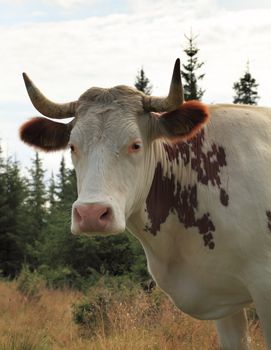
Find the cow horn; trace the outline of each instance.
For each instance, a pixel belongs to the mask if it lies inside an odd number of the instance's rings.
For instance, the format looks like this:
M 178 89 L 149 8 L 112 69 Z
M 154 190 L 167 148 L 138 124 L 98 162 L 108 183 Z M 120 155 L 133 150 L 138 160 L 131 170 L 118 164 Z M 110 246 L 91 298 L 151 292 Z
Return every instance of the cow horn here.
M 74 117 L 77 101 L 68 103 L 60 104 L 55 103 L 46 98 L 34 84 L 29 78 L 26 73 L 23 73 L 23 77 L 28 94 L 32 103 L 37 110 L 42 114 L 47 117 L 55 119 L 61 119 L 65 118 Z
M 178 108 L 184 101 L 183 87 L 182 85 L 180 69 L 180 59 L 178 58 L 175 63 L 171 83 L 169 93 L 167 97 L 165 98 L 149 96 L 144 96 L 144 109 L 148 111 L 154 111 L 159 112 L 168 111 L 172 111 Z

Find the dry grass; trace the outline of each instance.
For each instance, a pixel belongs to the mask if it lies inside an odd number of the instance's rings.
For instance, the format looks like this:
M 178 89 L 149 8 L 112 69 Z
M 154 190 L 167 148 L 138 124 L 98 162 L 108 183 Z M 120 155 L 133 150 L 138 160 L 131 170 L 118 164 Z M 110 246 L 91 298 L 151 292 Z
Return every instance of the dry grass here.
M 57 350 L 61 349 L 72 350 L 174 350 L 178 349 L 187 350 L 200 349 L 214 350 L 218 348 L 213 322 L 196 321 L 177 310 L 167 298 L 157 291 L 152 295 L 147 295 L 139 290 L 114 296 L 108 308 L 107 328 L 103 318 L 96 329 L 83 329 L 76 326 L 72 319 L 72 305 L 85 297 L 78 292 L 42 289 L 40 300 L 28 300 L 17 291 L 15 282 L 9 283 L 0 282 L 0 350 Z M 250 325 L 253 349 L 264 350 L 263 340 L 258 325 L 254 323 Z

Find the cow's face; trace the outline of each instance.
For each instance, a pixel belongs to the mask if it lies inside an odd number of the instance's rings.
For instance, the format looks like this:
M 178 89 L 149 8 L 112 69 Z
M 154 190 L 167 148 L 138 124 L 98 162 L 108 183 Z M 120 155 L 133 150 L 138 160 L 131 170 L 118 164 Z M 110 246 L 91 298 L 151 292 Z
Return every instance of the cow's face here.
M 189 137 L 198 130 L 207 118 L 207 109 L 198 102 L 182 103 L 181 99 L 182 91 L 174 92 L 179 96 L 177 101 L 172 102 L 172 91 L 166 99 L 148 97 L 134 89 L 123 86 L 107 89 L 91 88 L 82 95 L 78 101 L 63 105 L 57 105 L 46 99 L 25 75 L 26 85 L 33 104 L 42 113 L 50 118 L 71 116 L 75 117 L 70 124 L 62 124 L 43 118 L 34 118 L 22 126 L 21 131 L 22 140 L 41 149 L 48 151 L 69 147 L 77 177 L 78 198 L 73 205 L 72 212 L 72 232 L 89 234 L 96 233 L 105 234 L 122 232 L 125 228 L 127 218 L 141 206 L 147 196 L 146 184 L 154 170 L 155 163 L 152 170 L 152 145 L 155 140 L 162 137 L 174 140 Z M 176 65 L 172 81 L 176 84 Z M 161 114 L 155 114 L 151 111 L 164 111 L 171 110 Z M 38 94 L 41 102 L 35 101 Z
M 72 233 L 86 232 L 116 233 L 125 230 L 126 219 L 137 206 L 144 187 L 144 169 L 146 152 L 149 146 L 146 118 L 142 103 L 142 95 L 134 90 L 126 87 L 117 87 L 109 90 L 93 88 L 87 91 L 79 100 L 75 125 L 72 129 L 69 141 L 72 159 L 76 172 L 77 178 L 78 198 L 73 205 L 72 226 Z

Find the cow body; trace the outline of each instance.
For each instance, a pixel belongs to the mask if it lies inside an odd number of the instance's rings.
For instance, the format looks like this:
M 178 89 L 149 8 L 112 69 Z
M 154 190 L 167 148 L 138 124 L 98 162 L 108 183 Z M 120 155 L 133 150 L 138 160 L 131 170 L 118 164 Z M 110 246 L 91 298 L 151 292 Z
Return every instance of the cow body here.
M 77 176 L 78 198 L 73 206 L 72 225 L 73 233 L 101 234 L 118 233 L 126 228 L 142 242 L 147 258 L 149 271 L 157 283 L 181 310 L 196 318 L 215 320 L 222 349 L 248 349 L 247 336 L 247 323 L 243 308 L 253 301 L 260 317 L 268 347 L 271 350 L 271 189 L 269 185 L 269 175 L 271 171 L 271 110 L 266 108 L 230 105 L 211 105 L 207 107 L 197 102 L 189 102 L 160 115 L 146 110 L 153 103 L 156 111 L 160 109 L 163 101 L 147 99 L 140 92 L 122 86 L 111 89 L 90 89 L 73 104 L 75 119 L 68 127 L 45 120 L 33 120 L 22 127 L 21 136 L 25 142 L 46 150 L 61 148 L 69 142 Z M 50 118 L 54 106 L 50 105 Z M 69 107 L 65 104 L 65 114 Z
M 217 319 L 228 315 L 237 311 L 252 300 L 251 292 L 255 287 L 260 289 L 271 270 L 271 235 L 268 216 L 271 200 L 271 191 L 266 180 L 271 170 L 271 110 L 254 107 L 222 106 L 210 106 L 211 120 L 194 139 L 177 145 L 158 140 L 152 150 L 155 167 L 147 170 L 153 172 L 153 182 L 147 191 L 148 195 L 144 204 L 139 211 L 131 216 L 128 221 L 128 228 L 141 242 L 147 255 L 149 269 L 160 287 L 167 292 L 177 305 L 184 311 L 195 317 L 202 319 Z M 265 267 L 267 276 L 261 276 L 256 265 Z M 212 152 L 214 148 L 222 150 L 223 156 L 216 152 Z M 198 162 L 199 168 L 192 165 L 194 160 Z M 147 203 L 149 197 L 153 197 L 150 204 Z M 157 225 L 153 216 L 157 215 Z M 173 199 L 172 192 L 177 198 Z M 208 161 L 204 162 L 204 155 Z M 172 150 L 170 154 L 168 147 Z

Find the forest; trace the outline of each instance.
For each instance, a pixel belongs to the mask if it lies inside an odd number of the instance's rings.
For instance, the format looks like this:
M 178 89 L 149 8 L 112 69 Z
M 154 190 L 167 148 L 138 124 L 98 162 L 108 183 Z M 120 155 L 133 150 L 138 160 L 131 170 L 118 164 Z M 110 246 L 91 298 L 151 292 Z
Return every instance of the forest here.
M 106 238 L 100 237 L 89 238 L 73 236 L 70 232 L 70 216 L 71 206 L 76 197 L 76 182 L 74 170 L 68 169 L 63 158 L 59 167 L 58 173 L 50 179 L 48 186 L 45 185 L 44 170 L 39 154 L 35 154 L 31 168 L 26 176 L 22 175 L 20 163 L 11 159 L 4 160 L 0 152 L 0 191 L 1 195 L 0 202 L 0 268 L 2 277 L 13 278 L 19 274 L 23 266 L 31 271 L 36 271 L 46 279 L 48 286 L 57 287 L 65 285 L 82 289 L 84 285 L 92 284 L 101 276 L 105 274 L 112 276 L 128 276 L 138 281 L 147 277 L 145 257 L 139 244 L 131 235 L 126 233 Z

